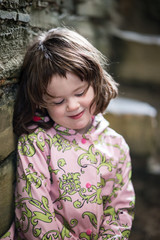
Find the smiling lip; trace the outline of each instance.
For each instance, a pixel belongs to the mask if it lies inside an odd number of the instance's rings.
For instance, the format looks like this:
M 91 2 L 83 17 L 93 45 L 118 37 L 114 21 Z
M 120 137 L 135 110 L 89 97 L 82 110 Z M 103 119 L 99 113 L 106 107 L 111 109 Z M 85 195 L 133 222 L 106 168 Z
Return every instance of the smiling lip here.
M 68 116 L 73 119 L 77 119 L 81 118 L 84 112 L 84 110 L 78 114 L 73 116 Z

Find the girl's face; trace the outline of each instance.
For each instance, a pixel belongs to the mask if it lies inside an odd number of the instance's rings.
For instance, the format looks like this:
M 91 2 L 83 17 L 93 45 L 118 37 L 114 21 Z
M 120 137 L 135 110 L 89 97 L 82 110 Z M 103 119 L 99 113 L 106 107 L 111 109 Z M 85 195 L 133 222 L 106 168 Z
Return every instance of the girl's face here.
M 46 108 L 49 114 L 53 121 L 62 126 L 67 128 L 74 129 L 81 133 L 86 132 L 89 128 L 91 124 L 93 114 L 96 107 L 92 107 L 90 113 L 90 106 L 92 101 L 94 97 L 94 91 L 91 85 L 88 89 L 88 84 L 86 81 L 82 81 L 77 75 L 68 72 L 66 75 L 66 78 L 58 75 L 53 76 L 50 83 L 48 84 L 47 91 L 52 97 L 45 95 L 44 97 L 47 104 Z

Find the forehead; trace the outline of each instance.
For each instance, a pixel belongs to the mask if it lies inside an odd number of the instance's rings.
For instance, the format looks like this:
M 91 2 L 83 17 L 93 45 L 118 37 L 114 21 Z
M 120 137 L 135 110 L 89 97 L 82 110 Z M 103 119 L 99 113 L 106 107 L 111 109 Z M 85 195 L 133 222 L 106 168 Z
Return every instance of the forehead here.
M 85 81 L 82 81 L 78 76 L 72 73 L 67 73 L 65 77 L 57 75 L 54 75 L 49 83 L 47 87 L 47 93 L 52 96 L 54 97 L 65 96 L 72 93 L 77 90 L 82 88 L 89 84 Z

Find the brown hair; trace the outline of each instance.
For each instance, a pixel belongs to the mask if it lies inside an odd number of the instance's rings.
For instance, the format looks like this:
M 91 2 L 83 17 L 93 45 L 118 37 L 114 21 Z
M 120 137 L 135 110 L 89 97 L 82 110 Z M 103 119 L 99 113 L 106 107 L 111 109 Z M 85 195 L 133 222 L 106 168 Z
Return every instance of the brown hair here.
M 48 84 L 53 76 L 53 75 L 57 74 L 66 78 L 66 72 L 71 72 L 77 75 L 82 81 L 84 80 L 88 82 L 88 84 L 93 86 L 95 95 L 92 104 L 96 103 L 95 115 L 104 111 L 112 98 L 116 97 L 117 93 L 117 85 L 110 75 L 106 72 L 105 67 L 107 65 L 105 57 L 91 44 L 83 37 L 76 32 L 67 28 L 56 28 L 40 35 L 28 49 L 25 55 L 20 75 L 20 84 L 15 105 L 13 121 L 14 132 L 18 135 L 25 133 L 33 132 L 30 126 L 33 125 L 33 117 L 37 111 L 42 116 L 48 116 L 50 121 L 46 122 L 42 121 L 35 123 L 47 130 L 53 126 L 53 120 L 49 117 L 45 107 L 38 110 L 38 106 L 43 106 L 45 103 L 42 96 L 47 93 L 46 90 Z

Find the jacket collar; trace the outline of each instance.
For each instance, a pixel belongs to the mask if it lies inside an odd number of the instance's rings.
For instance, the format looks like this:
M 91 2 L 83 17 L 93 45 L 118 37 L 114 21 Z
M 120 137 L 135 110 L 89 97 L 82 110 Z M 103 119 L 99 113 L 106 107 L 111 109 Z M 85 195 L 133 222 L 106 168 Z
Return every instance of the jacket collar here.
M 54 129 L 61 135 L 66 138 L 68 136 L 75 136 L 73 135 L 80 136 L 86 138 L 92 138 L 92 140 L 95 140 L 99 134 L 100 135 L 109 125 L 109 122 L 105 120 L 102 114 L 101 113 L 93 117 L 92 121 L 92 125 L 91 126 L 87 132 L 83 134 L 81 134 L 77 131 L 72 129 L 66 128 L 60 125 L 55 123 L 54 125 Z

